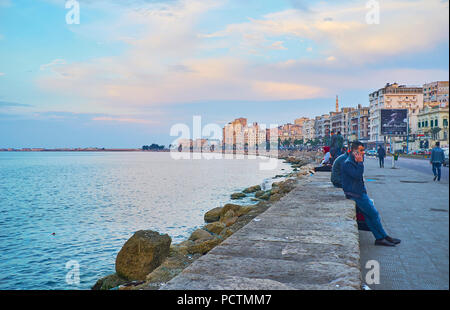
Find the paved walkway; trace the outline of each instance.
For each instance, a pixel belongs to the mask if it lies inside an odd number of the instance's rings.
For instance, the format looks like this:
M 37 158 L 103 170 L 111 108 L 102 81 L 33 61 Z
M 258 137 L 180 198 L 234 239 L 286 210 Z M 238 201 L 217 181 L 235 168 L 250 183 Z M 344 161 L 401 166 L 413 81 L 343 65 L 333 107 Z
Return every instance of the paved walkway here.
M 228 290 L 303 289 L 361 289 L 359 262 L 359 250 L 358 233 L 355 220 L 354 204 L 343 197 L 342 191 L 334 188 L 329 181 L 330 173 L 318 173 L 314 176 L 302 179 L 297 187 L 282 199 L 207 254 L 200 258 L 162 288 L 173 290 Z
M 370 232 L 360 232 L 361 269 L 364 281 L 366 272 L 365 265 L 368 260 L 377 260 L 380 264 L 380 284 L 368 285 L 373 289 L 395 290 L 400 289 L 449 289 L 449 188 L 448 179 L 437 183 L 432 181 L 432 173 L 427 174 L 407 168 L 392 169 L 390 160 L 386 161 L 384 170 L 377 167 L 377 159 L 366 159 L 365 166 L 365 175 L 368 191 L 381 215 L 385 230 L 392 236 L 402 239 L 402 243 L 394 248 L 384 247 L 377 247 L 373 245 L 374 239 Z

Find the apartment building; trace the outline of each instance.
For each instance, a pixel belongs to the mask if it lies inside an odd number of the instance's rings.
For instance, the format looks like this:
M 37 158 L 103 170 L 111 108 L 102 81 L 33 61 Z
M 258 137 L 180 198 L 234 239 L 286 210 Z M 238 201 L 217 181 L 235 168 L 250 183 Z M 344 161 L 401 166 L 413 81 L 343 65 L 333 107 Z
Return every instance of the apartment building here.
M 413 132 L 417 131 L 417 117 L 419 110 L 423 108 L 423 87 L 400 85 L 396 83 L 392 84 L 387 83 L 385 87 L 381 88 L 376 91 L 369 94 L 369 119 L 370 125 L 369 142 L 374 143 L 384 143 L 384 137 L 381 133 L 381 109 L 408 109 L 409 125 L 409 131 Z
M 427 141 L 430 148 L 434 146 L 435 142 L 439 141 L 442 147 L 449 147 L 449 105 L 444 103 L 440 105 L 434 106 L 426 106 L 422 109 L 420 111 L 418 115 L 418 124 L 417 136 L 419 141 L 417 147 L 418 148 L 423 147 L 423 142 Z
M 347 128 L 347 135 L 346 139 L 349 141 L 353 141 L 358 140 L 362 142 L 369 142 L 369 107 L 364 107 L 360 104 L 358 104 L 357 108 L 351 110 L 348 116 L 349 124 Z
M 448 104 L 449 94 L 449 81 L 434 81 L 436 82 L 427 83 L 423 85 L 423 97 L 424 105 L 435 106 L 443 104 Z

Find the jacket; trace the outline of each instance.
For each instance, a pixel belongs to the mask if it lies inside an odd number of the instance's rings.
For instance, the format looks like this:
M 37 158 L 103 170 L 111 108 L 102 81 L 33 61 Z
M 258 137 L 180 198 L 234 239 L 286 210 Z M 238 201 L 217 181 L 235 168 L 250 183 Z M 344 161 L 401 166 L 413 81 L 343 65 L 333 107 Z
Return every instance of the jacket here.
M 377 154 L 378 152 L 378 157 L 383 158 L 386 156 L 386 150 L 385 152 L 384 147 L 383 149 L 382 147 L 378 149 Z
M 333 162 L 331 177 L 331 181 L 335 187 L 342 188 L 342 168 L 343 164 L 348 157 L 348 153 L 344 153 L 335 159 L 334 164 Z
M 342 177 L 342 182 L 343 190 L 347 198 L 356 197 L 358 198 L 367 193 L 364 182 L 363 178 L 364 168 L 364 163 L 357 163 L 354 158 L 352 154 L 343 162 Z
M 431 163 L 443 163 L 445 159 L 445 155 L 443 150 L 442 149 L 438 147 L 434 147 L 432 150 L 430 160 Z

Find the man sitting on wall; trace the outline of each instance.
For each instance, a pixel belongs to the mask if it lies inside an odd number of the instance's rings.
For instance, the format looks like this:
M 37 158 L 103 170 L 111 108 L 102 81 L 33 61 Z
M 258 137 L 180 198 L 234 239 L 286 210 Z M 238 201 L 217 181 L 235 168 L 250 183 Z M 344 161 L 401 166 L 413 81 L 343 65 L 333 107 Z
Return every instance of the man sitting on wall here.
M 348 158 L 349 154 L 347 151 L 347 147 L 342 147 L 342 155 L 338 156 L 335 160 L 332 167 L 331 180 L 334 186 L 338 188 L 342 188 L 342 168 L 343 164 L 347 158 Z
M 364 168 L 364 147 L 362 143 L 358 141 L 354 141 L 351 146 L 351 152 L 345 161 L 342 168 L 342 180 L 343 190 L 346 196 L 346 198 L 354 200 L 361 211 L 364 215 L 367 225 L 375 237 L 375 245 L 390 246 L 394 246 L 402 241 L 401 240 L 388 236 L 383 228 L 379 214 L 373 203 L 367 194 L 363 178 Z

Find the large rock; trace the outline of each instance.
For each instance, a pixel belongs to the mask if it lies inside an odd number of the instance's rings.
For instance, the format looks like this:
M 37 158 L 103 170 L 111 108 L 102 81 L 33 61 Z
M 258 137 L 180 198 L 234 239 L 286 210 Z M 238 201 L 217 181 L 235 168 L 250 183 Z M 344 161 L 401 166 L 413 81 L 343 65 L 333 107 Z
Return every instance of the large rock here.
M 231 199 L 234 200 L 240 199 L 245 197 L 247 196 L 243 193 L 235 193 L 231 194 Z
M 243 190 L 243 193 L 251 193 L 256 192 L 261 190 L 261 186 L 259 185 L 254 185 L 256 186 L 252 186 L 247 188 Z
M 149 230 L 140 230 L 135 233 L 124 245 L 118 254 L 116 260 L 116 271 L 119 277 L 129 280 L 144 280 L 146 276 L 162 263 L 169 253 L 171 238 L 166 234 L 160 234 L 157 232 Z
M 201 229 L 196 229 L 191 235 L 189 239 L 190 240 L 195 241 L 201 239 L 201 240 L 205 240 L 212 239 L 213 237 L 210 233 L 205 230 Z
M 223 223 L 219 221 L 215 221 L 217 222 L 210 223 L 205 226 L 205 229 L 215 234 L 219 234 L 225 227 L 226 225 Z
M 222 209 L 221 207 L 217 207 L 205 213 L 204 218 L 204 219 L 206 223 L 215 222 L 219 220 Z
M 120 277 L 115 273 L 110 275 L 109 275 L 99 279 L 91 289 L 94 290 L 108 290 L 119 286 L 120 285 L 127 283 L 128 281 Z

